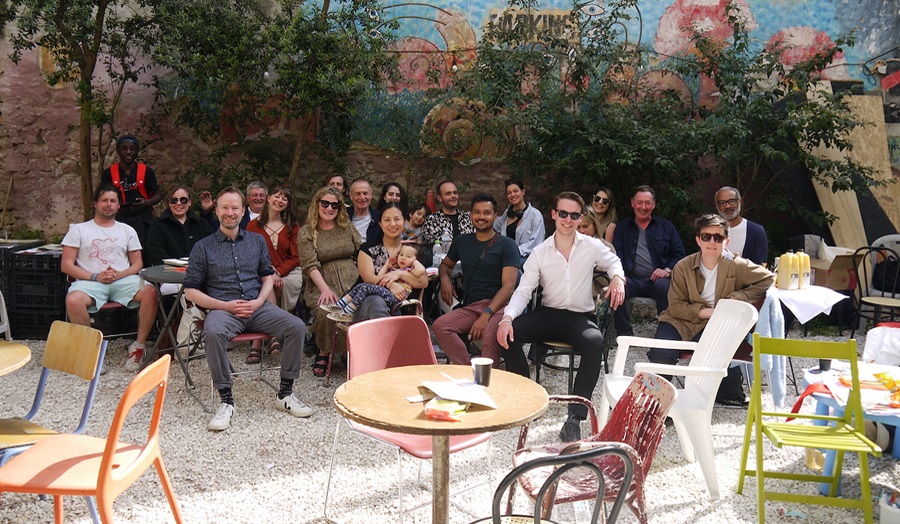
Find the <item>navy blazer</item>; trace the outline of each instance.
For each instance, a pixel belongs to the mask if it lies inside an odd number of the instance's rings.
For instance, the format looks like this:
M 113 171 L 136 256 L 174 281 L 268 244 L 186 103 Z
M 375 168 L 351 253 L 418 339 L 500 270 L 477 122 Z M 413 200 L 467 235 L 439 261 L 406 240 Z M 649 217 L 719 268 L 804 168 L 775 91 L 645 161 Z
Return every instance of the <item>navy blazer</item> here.
M 747 223 L 747 234 L 744 249 L 741 256 L 750 260 L 759 265 L 765 265 L 768 261 L 768 241 L 766 231 L 761 225 L 744 218 Z
M 673 224 L 665 219 L 653 216 L 646 229 L 646 235 L 649 249 L 655 268 L 673 268 L 678 261 L 685 257 L 686 252 L 682 242 Z M 613 244 L 621 261 L 627 277 L 632 276 L 636 257 L 636 253 L 639 235 L 639 228 L 633 218 L 626 218 L 619 221 L 614 233 Z

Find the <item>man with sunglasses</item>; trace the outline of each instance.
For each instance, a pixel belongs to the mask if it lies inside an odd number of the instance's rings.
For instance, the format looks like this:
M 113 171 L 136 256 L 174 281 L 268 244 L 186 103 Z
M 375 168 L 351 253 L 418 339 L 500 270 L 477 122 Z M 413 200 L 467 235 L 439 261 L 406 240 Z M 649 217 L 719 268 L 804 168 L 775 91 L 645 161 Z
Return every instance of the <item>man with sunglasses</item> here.
M 746 258 L 727 256 L 726 249 L 729 243 L 729 225 L 725 218 L 715 214 L 707 214 L 695 219 L 696 242 L 701 251 L 684 258 L 676 264 L 672 274 L 668 308 L 660 314 L 655 338 L 669 340 L 698 341 L 714 310 L 716 303 L 723 298 L 734 299 L 754 303 L 764 298 L 767 290 L 774 284 L 775 278 L 773 274 L 761 266 Z M 735 367 L 722 382 L 716 402 L 731 407 L 746 406 L 739 368 Z M 647 355 L 652 363 L 677 364 L 680 351 L 668 349 L 649 349 Z
M 498 325 L 497 340 L 505 350 L 506 370 L 526 377 L 530 377 L 529 366 L 522 348 L 522 344 L 554 340 L 572 345 L 581 358 L 572 393 L 590 399 L 599 378 L 602 362 L 603 334 L 597 325 L 594 313 L 596 308 L 592 288 L 594 269 L 606 272 L 612 279 L 606 293 L 612 308 L 617 309 L 625 298 L 625 275 L 619 258 L 598 239 L 577 233 L 577 227 L 581 220 L 584 201 L 578 194 L 566 191 L 556 197 L 551 215 L 556 227 L 555 233 L 534 249 L 524 265 L 524 273 Z M 566 442 L 580 440 L 580 424 L 587 416 L 586 406 L 570 405 L 568 418 L 561 429 L 560 436 Z M 522 314 L 539 284 L 543 289 L 541 307 L 531 312 Z
M 146 245 L 146 238 L 153 221 L 153 207 L 162 200 L 162 195 L 154 171 L 145 164 L 137 161 L 140 148 L 139 140 L 133 135 L 127 134 L 118 137 L 116 143 L 116 151 L 120 161 L 107 168 L 101 173 L 100 184 L 111 184 L 117 188 L 119 192 L 120 207 L 115 219 L 127 224 L 135 230 L 142 245 Z
M 655 300 L 658 315 L 668 307 L 668 294 L 670 278 L 674 265 L 685 256 L 685 249 L 674 225 L 667 220 L 653 215 L 656 203 L 656 194 L 653 188 L 643 184 L 637 188 L 631 200 L 631 206 L 634 211 L 634 217 L 620 220 L 614 232 L 613 244 L 617 254 L 620 258 L 628 280 L 626 288 L 626 299 L 634 297 L 648 297 Z M 633 335 L 633 330 L 627 308 L 622 308 L 615 313 L 614 320 L 617 335 Z
M 741 217 L 742 207 L 742 198 L 740 192 L 734 187 L 724 186 L 715 193 L 715 202 L 718 214 L 727 220 L 729 224 L 729 243 L 728 250 L 734 255 L 749 259 L 760 265 L 765 265 L 768 261 L 768 242 L 767 235 L 763 226 Z

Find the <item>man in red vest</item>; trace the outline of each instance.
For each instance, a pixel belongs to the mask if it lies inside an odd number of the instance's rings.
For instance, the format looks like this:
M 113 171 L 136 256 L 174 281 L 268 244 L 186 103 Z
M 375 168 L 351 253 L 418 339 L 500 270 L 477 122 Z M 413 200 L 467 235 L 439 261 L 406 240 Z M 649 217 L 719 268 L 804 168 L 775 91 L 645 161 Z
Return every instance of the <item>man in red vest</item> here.
M 147 165 L 136 161 L 140 148 L 139 141 L 134 135 L 126 134 L 118 137 L 116 148 L 120 161 L 103 171 L 100 182 L 114 185 L 119 190 L 120 208 L 115 220 L 128 224 L 135 230 L 142 245 L 146 245 L 146 235 L 153 221 L 153 206 L 161 200 L 162 196 L 155 174 Z

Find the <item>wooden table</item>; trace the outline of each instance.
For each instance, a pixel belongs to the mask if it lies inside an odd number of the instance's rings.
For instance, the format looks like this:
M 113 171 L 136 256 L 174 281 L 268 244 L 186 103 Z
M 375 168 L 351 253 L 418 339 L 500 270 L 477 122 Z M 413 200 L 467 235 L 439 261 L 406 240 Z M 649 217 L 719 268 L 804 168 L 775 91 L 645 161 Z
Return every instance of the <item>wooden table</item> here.
M 541 416 L 548 407 L 548 396 L 544 388 L 527 378 L 501 370 L 492 369 L 490 386 L 486 389 L 499 408 L 495 410 L 473 405 L 459 422 L 438 421 L 426 418 L 423 413 L 423 403 L 410 403 L 405 398 L 419 393 L 418 387 L 423 380 L 447 381 L 442 372 L 459 379 L 472 379 L 472 368 L 468 366 L 426 365 L 391 368 L 361 375 L 341 385 L 335 392 L 334 402 L 339 413 L 348 419 L 374 428 L 402 433 L 433 436 L 433 524 L 447 523 L 449 510 L 449 436 L 489 432 L 521 426 Z
M 18 343 L 6 341 L 0 341 L 0 376 L 10 373 L 24 366 L 31 358 L 31 352 L 29 347 Z

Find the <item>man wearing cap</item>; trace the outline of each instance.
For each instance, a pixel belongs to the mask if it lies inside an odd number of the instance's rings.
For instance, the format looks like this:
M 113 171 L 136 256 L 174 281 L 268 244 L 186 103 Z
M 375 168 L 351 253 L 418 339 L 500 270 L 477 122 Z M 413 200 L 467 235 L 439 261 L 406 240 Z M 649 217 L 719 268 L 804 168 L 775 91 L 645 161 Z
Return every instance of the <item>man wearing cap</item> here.
M 154 171 L 145 164 L 137 161 L 140 145 L 138 140 L 134 135 L 126 134 L 117 138 L 116 149 L 120 161 L 104 170 L 100 180 L 101 184 L 111 184 L 117 188 L 119 192 L 120 207 L 115 219 L 129 225 L 135 230 L 142 245 L 146 244 L 146 236 L 153 221 L 153 206 L 160 202 L 162 195 Z

